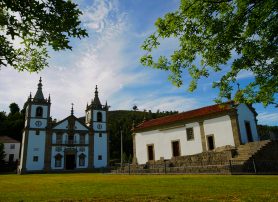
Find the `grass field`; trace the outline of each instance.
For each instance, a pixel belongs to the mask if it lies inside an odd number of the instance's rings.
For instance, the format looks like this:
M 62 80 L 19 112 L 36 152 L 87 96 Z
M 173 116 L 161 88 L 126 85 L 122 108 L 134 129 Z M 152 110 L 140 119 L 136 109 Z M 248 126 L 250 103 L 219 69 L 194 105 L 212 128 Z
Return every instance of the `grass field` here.
M 240 176 L 218 175 L 130 175 L 92 174 L 54 174 L 12 175 L 0 175 L 0 201 L 190 201 L 278 201 L 278 176 Z

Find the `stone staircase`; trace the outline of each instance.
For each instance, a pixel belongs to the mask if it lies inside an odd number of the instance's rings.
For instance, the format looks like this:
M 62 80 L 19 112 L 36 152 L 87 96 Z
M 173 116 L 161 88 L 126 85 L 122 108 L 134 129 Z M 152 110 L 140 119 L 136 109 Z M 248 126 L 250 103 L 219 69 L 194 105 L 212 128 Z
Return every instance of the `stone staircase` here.
M 236 155 L 232 158 L 230 159 L 233 161 L 237 161 L 242 162 L 247 161 L 257 153 L 260 151 L 269 144 L 272 142 L 269 140 L 264 140 L 262 141 L 254 142 L 250 142 L 239 146 L 236 151 Z

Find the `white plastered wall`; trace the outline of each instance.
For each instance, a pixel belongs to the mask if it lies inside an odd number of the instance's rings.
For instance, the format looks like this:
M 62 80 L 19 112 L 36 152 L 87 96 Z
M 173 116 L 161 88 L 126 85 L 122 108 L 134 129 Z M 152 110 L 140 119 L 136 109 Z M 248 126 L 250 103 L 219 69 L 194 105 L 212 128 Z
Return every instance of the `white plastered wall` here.
M 245 121 L 248 121 L 250 124 L 253 140 L 254 141 L 259 141 L 259 137 L 257 131 L 256 123 L 254 113 L 250 110 L 246 104 L 240 104 L 237 108 L 238 118 L 239 128 L 240 130 L 241 140 L 243 144 L 248 142 L 246 130 L 245 125 Z
M 60 123 L 56 126 L 52 129 L 63 129 L 63 130 L 67 129 L 68 123 L 68 121 L 66 120 Z
M 94 165 L 92 165 L 96 168 L 106 167 L 107 165 L 107 133 L 102 133 L 102 137 L 99 137 L 99 133 L 95 133 L 94 136 Z M 98 160 L 98 155 L 100 155 L 102 156 L 102 160 Z
M 231 121 L 230 117 L 227 115 L 225 116 L 224 116 L 207 120 L 204 121 L 204 129 L 206 138 L 206 142 L 207 150 L 208 150 L 207 140 L 207 136 L 210 135 L 214 135 L 214 139 L 215 147 L 220 147 L 228 145 L 234 146 L 235 145 L 234 141 L 232 128 Z
M 136 154 L 137 160 L 139 164 L 143 164 L 147 162 L 148 158 L 147 145 L 152 144 L 154 145 L 155 160 L 159 160 L 162 156 L 164 159 L 168 159 L 172 158 L 172 141 L 179 140 L 180 142 L 180 147 L 181 155 L 189 155 L 203 152 L 202 151 L 202 148 L 199 123 L 195 122 L 196 123 L 190 123 L 178 128 L 171 128 L 164 130 L 156 130 L 138 133 L 137 132 L 135 136 L 136 146 Z M 186 128 L 191 128 L 189 127 L 193 127 L 194 135 L 194 140 L 188 141 L 187 142 Z
M 45 138 L 46 134 L 45 131 L 40 131 L 40 135 L 36 135 L 36 132 L 32 130 L 30 130 L 29 133 L 28 143 L 27 154 L 26 167 L 27 171 L 39 170 L 43 170 L 44 168 L 44 164 L 45 146 Z M 38 156 L 38 161 L 36 162 L 32 161 L 34 156 Z

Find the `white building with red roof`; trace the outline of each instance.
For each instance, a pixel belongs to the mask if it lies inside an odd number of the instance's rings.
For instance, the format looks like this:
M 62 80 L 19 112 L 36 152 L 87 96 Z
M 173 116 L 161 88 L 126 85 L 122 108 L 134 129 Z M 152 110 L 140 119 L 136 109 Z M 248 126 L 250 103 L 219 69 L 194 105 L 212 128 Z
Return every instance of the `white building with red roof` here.
M 256 118 L 257 114 L 251 106 L 244 104 L 237 104 L 233 102 L 228 102 L 223 104 L 218 104 L 197 109 L 177 114 L 146 121 L 135 127 L 133 131 L 133 150 L 135 158 L 138 164 L 143 164 L 147 162 L 163 159 L 170 159 L 173 157 L 191 155 L 214 150 L 220 147 L 229 146 L 236 147 L 247 142 L 258 141 L 259 139 L 257 131 L 257 122 Z

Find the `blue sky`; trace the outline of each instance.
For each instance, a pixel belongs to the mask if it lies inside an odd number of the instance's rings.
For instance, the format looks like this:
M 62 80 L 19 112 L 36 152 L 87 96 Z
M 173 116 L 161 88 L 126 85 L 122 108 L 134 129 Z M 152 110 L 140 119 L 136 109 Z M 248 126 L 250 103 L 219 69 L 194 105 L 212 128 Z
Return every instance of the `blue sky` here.
M 175 10 L 178 6 L 180 0 L 121 0 L 75 0 L 83 12 L 82 21 L 84 26 L 88 31 L 89 37 L 82 40 L 72 39 L 73 51 L 62 51 L 58 52 L 50 51 L 49 67 L 38 73 L 19 72 L 9 67 L 3 67 L 0 71 L 0 111 L 9 111 L 8 107 L 11 102 L 17 102 L 21 109 L 30 92 L 35 94 L 39 77 L 42 76 L 44 96 L 48 96 L 50 92 L 52 101 L 51 114 L 53 118 L 62 119 L 70 114 L 71 103 L 75 103 L 75 116 L 84 116 L 85 105 L 93 99 L 95 85 L 99 85 L 99 96 L 103 104 L 107 99 L 107 103 L 111 106 L 110 110 L 131 109 L 135 103 L 140 110 L 173 110 L 184 111 L 214 104 L 213 100 L 217 95 L 217 90 L 211 88 L 212 81 L 220 78 L 220 74 L 214 74 L 210 79 L 202 79 L 197 90 L 192 93 L 185 91 L 191 77 L 184 74 L 185 85 L 180 88 L 174 87 L 168 80 L 168 73 L 142 66 L 138 61 L 144 53 L 140 48 L 145 38 L 155 31 L 154 23 L 157 18 L 162 16 L 167 12 Z M 278 110 L 271 106 L 264 108 L 260 103 L 255 105 L 258 114 L 259 124 L 278 125 Z M 163 42 L 157 54 L 167 54 L 177 46 L 177 41 L 172 38 Z M 253 76 L 248 72 L 241 72 L 239 76 L 239 81 L 243 87 Z

